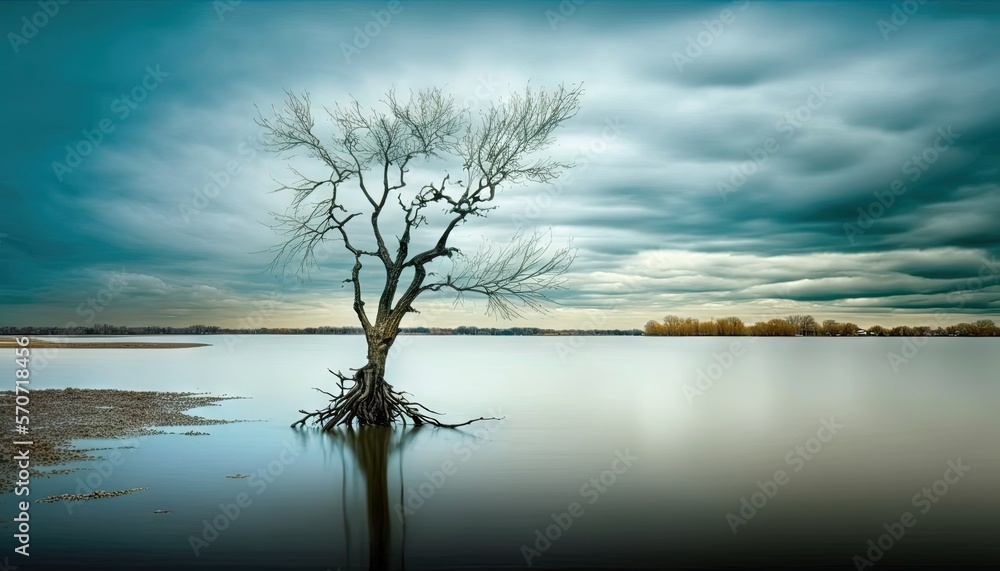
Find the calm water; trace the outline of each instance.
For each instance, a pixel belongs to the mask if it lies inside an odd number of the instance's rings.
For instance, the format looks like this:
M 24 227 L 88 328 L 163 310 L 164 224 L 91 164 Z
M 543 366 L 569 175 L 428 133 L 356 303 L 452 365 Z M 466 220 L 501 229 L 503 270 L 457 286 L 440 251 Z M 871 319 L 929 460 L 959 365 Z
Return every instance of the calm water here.
M 211 347 L 175 350 L 62 350 L 33 375 L 32 388 L 113 388 L 204 392 L 252 397 L 192 411 L 205 417 L 262 421 L 195 428 L 212 436 L 159 435 L 143 439 L 109 470 L 106 462 L 81 463 L 87 470 L 33 481 L 31 499 L 76 491 L 88 482 L 106 490 L 149 487 L 132 495 L 77 504 L 31 504 L 31 560 L 13 555 L 14 495 L 3 494 L 3 549 L 21 569 L 450 569 L 523 567 L 562 568 L 857 568 L 856 556 L 872 558 L 876 569 L 1000 567 L 1000 414 L 1000 347 L 996 339 L 931 339 L 924 347 L 903 353 L 902 339 L 831 339 L 404 337 L 389 365 L 390 383 L 454 421 L 497 414 L 506 418 L 457 430 L 369 430 L 333 435 L 289 428 L 301 408 L 320 408 L 326 398 L 310 387 L 333 387 L 327 368 L 360 367 L 364 339 L 354 336 L 200 336 L 169 339 L 214 343 Z M 13 387 L 13 351 L 2 351 L 0 374 Z M 117 444 L 90 440 L 83 448 Z

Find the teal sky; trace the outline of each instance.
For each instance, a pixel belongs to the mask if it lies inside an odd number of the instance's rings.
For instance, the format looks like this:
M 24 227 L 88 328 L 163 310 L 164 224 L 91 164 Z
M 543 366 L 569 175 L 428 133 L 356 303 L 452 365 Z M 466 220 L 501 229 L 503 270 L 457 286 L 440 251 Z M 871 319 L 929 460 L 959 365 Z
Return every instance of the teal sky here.
M 491 218 L 467 224 L 456 238 L 457 246 L 474 250 L 484 239 L 504 241 L 520 226 L 550 230 L 556 244 L 572 240 L 580 254 L 553 312 L 513 323 L 545 327 L 637 327 L 669 313 L 703 318 L 737 315 L 749 321 L 796 313 L 869 323 L 949 323 L 1000 316 L 1000 43 L 1000 6 L 985 2 L 547 2 L 87 2 L 3 2 L 0 13 L 4 153 L 0 154 L 0 324 L 236 325 L 262 318 L 265 326 L 354 325 L 347 290 L 342 287 L 349 258 L 331 254 L 307 281 L 267 273 L 268 249 L 280 240 L 266 225 L 290 197 L 272 192 L 291 164 L 309 169 L 307 158 L 281 159 L 260 150 L 254 108 L 280 104 L 284 90 L 310 91 L 317 111 L 353 96 L 374 106 L 390 87 L 405 90 L 441 86 L 474 110 L 527 85 L 584 84 L 582 112 L 560 131 L 551 155 L 579 163 L 572 176 L 554 184 L 507 188 Z M 470 298 L 459 308 L 444 296 L 417 303 L 422 315 L 403 325 L 507 325 L 484 315 L 485 302 Z M 416 171 L 415 187 L 441 175 Z

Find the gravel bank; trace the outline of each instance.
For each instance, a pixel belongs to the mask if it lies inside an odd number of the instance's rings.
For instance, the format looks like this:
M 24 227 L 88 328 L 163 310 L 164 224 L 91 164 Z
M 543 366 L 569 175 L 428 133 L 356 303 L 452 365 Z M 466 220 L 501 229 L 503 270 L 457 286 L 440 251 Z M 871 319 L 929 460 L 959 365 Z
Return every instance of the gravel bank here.
M 8 429 L 9 437 L 0 439 L 0 454 L 9 459 L 16 455 L 13 440 L 31 440 L 33 444 L 30 448 L 32 478 L 45 477 L 49 474 L 37 468 L 57 465 L 69 462 L 102 458 L 98 449 L 75 449 L 70 446 L 70 440 L 85 438 L 122 438 L 167 433 L 151 427 L 160 426 L 198 426 L 224 424 L 242 421 L 214 420 L 185 414 L 185 410 L 205 406 L 217 406 L 220 401 L 242 397 L 221 397 L 195 393 L 189 393 L 66 388 L 58 389 L 32 390 L 29 394 L 30 425 L 28 435 L 16 435 L 12 428 Z M 16 476 L 16 462 L 2 462 L 0 466 L 0 475 L 3 479 L 0 493 L 12 491 Z M 15 396 L 13 391 L 0 392 L 0 410 L 15 412 Z

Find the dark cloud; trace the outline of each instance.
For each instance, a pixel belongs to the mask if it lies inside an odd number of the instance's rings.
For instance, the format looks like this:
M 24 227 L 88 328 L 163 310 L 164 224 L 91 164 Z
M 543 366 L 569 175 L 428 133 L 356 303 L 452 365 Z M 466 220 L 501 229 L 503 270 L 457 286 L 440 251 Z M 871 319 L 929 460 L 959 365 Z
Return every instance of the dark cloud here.
M 648 2 L 587 2 L 556 18 L 560 3 L 406 3 L 370 43 L 344 55 L 382 3 L 242 3 L 220 16 L 211 3 L 89 3 L 70 6 L 26 44 L 0 55 L 10 88 L 0 92 L 9 143 L 0 161 L 0 322 L 64 324 L 116 274 L 128 276 L 130 285 L 101 313 L 101 320 L 135 323 L 213 321 L 230 325 L 252 313 L 256 301 L 281 297 L 283 324 L 352 323 L 341 281 L 350 261 L 331 250 L 306 282 L 266 271 L 276 236 L 266 225 L 289 197 L 269 192 L 288 175 L 287 162 L 261 151 L 253 115 L 284 99 L 283 89 L 312 91 L 321 129 L 329 129 L 318 108 L 354 96 L 372 105 L 393 85 L 402 90 L 441 84 L 474 109 L 523 86 L 583 82 L 586 87 L 583 110 L 562 130 L 552 153 L 579 166 L 559 184 L 507 190 L 493 217 L 462 228 L 455 244 L 471 252 L 483 241 L 508 239 L 522 221 L 551 229 L 555 242 L 570 240 L 581 250 L 567 289 L 553 294 L 562 304 L 546 325 L 578 324 L 583 308 L 614 309 L 613 326 L 632 327 L 665 313 L 702 316 L 804 313 L 874 322 L 887 315 L 918 322 L 936 309 L 996 317 L 1000 292 L 990 261 L 1000 250 L 1000 53 L 994 40 L 1000 29 L 1000 5 L 968 2 L 928 2 L 888 36 L 879 27 L 893 12 L 893 2 Z M 452 309 L 447 299 L 428 301 L 442 324 L 479 323 L 482 306 Z M 112 127 L 61 180 L 56 168 L 107 119 Z M 151 66 L 168 74 L 124 115 L 122 96 L 140 88 Z M 5 21 L 18 22 L 34 5 L 0 4 Z M 411 173 L 416 187 L 441 175 L 426 166 Z M 943 150 L 931 152 L 942 128 L 959 134 Z M 981 275 L 983 283 L 970 293 L 967 281 Z M 889 190 L 897 178 L 907 185 L 901 194 Z M 220 177 L 231 163 L 238 168 L 223 184 Z

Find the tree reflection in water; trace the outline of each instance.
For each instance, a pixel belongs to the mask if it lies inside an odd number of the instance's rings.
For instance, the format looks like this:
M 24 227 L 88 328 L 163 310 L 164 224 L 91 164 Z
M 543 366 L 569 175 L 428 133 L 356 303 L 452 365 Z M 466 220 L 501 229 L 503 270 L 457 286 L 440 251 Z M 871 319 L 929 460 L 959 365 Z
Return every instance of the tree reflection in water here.
M 368 570 L 381 571 L 390 569 L 393 557 L 392 519 L 390 506 L 389 481 L 390 458 L 395 455 L 399 473 L 399 503 L 403 501 L 402 451 L 424 427 L 410 427 L 402 429 L 388 427 L 368 426 L 341 428 L 325 433 L 339 451 L 343 468 L 342 491 L 342 504 L 345 534 L 344 544 L 347 548 L 346 556 L 349 564 L 351 540 L 350 515 L 349 511 L 350 499 L 357 496 L 348 493 L 348 481 L 357 482 L 356 477 L 360 475 L 365 488 L 365 513 L 367 517 L 368 543 Z M 405 539 L 406 525 L 405 516 L 400 520 L 398 559 L 400 568 L 405 569 Z

